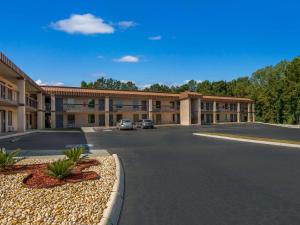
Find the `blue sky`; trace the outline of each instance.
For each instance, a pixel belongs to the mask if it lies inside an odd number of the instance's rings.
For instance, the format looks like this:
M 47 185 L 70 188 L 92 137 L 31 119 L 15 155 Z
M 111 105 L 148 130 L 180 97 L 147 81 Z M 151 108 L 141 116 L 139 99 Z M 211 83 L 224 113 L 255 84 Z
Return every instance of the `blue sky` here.
M 91 81 L 102 75 L 121 80 L 132 80 L 141 86 L 153 83 L 180 84 L 187 80 L 218 80 L 223 79 L 228 80 L 241 76 L 250 74 L 259 68 L 277 63 L 282 59 L 292 59 L 300 54 L 300 34 L 299 1 L 257 0 L 248 1 L 228 0 L 203 1 L 175 0 L 170 1 L 154 0 L 150 1 L 76 0 L 54 0 L 36 1 L 12 0 L 8 1 L 0 0 L 1 5 L 0 24 L 0 51 L 3 52 L 35 80 L 39 80 L 43 83 L 78 86 L 82 80 Z

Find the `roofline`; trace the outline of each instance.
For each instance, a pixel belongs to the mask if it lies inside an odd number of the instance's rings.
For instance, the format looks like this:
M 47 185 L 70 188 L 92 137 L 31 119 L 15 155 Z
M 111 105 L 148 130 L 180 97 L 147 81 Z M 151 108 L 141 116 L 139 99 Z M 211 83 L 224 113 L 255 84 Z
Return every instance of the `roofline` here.
M 30 82 L 30 84 L 34 86 L 36 88 L 42 92 L 44 90 L 34 81 L 23 71 L 8 58 L 4 53 L 0 51 L 0 62 L 1 62 L 16 73 L 20 76 L 26 80 Z
M 208 95 L 203 95 L 200 93 L 196 92 L 185 92 L 177 93 L 161 92 L 153 91 L 133 90 L 127 90 L 109 89 L 105 89 L 89 88 L 85 88 L 69 86 L 60 86 L 46 85 L 42 85 L 41 88 L 45 87 L 46 88 L 52 88 L 71 89 L 89 90 L 91 91 L 95 90 L 96 91 L 110 91 L 123 92 L 125 95 L 127 91 L 128 92 L 134 92 L 144 94 L 142 93 L 147 94 L 149 93 L 154 94 L 165 94 L 167 98 L 168 97 L 177 97 L 180 99 L 185 99 L 183 98 L 185 97 L 181 98 L 182 93 L 183 94 L 187 94 L 188 95 L 187 98 L 190 97 L 192 98 L 193 96 L 188 96 L 193 93 L 195 94 L 195 96 L 198 96 L 202 98 L 208 97 L 215 98 L 215 100 L 224 100 L 235 101 L 240 102 L 238 101 L 245 102 L 254 102 L 254 101 L 248 98 L 236 97 L 228 96 Z M 51 92 L 52 91 L 44 90 L 47 92 Z M 219 98 L 226 98 L 224 99 L 217 99 Z
M 148 93 L 153 93 L 163 94 L 178 95 L 179 97 L 179 93 L 169 92 L 150 91 L 140 90 L 129 90 L 113 89 L 103 89 L 105 88 L 100 89 L 94 88 L 82 87 L 66 86 L 62 86 L 46 85 L 40 85 L 41 88 L 45 87 L 54 88 L 68 88 L 90 90 L 95 90 L 102 91 L 100 90 L 107 91 L 114 91 L 127 92 L 131 92 Z

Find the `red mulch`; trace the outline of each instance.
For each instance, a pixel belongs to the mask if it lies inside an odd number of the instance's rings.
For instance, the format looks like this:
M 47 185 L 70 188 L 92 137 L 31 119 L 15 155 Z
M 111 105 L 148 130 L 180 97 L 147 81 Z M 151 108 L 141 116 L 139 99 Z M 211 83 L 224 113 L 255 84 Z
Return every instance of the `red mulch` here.
M 30 175 L 24 178 L 23 183 L 26 187 L 35 188 L 48 188 L 63 185 L 67 183 L 75 183 L 88 180 L 94 180 L 99 178 L 99 176 L 96 172 L 92 171 L 83 172 L 81 171 L 85 169 L 95 165 L 99 165 L 101 163 L 98 161 L 93 159 L 91 160 L 86 160 L 78 163 L 72 170 L 71 174 L 65 178 L 61 180 L 47 175 L 46 171 L 48 163 L 41 164 L 23 165 L 15 165 L 1 172 L 3 174 L 27 173 Z

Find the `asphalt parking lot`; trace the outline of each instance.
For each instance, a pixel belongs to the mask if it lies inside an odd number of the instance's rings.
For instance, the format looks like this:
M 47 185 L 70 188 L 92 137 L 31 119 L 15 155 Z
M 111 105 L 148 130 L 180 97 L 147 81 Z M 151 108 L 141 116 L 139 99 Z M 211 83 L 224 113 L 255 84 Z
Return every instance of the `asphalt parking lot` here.
M 214 129 L 218 131 L 218 126 L 208 126 L 204 127 L 178 127 L 160 128 L 156 130 L 118 131 L 91 133 L 87 136 L 88 142 L 94 144 L 96 148 L 102 147 L 113 153 L 117 153 L 122 160 L 125 170 L 126 188 L 125 199 L 119 225 L 164 225 L 168 224 L 173 225 L 191 224 L 216 225 L 226 224 L 230 225 L 257 224 L 271 225 L 282 224 L 300 224 L 300 150 L 255 144 L 226 141 L 200 137 L 191 135 L 194 131 Z M 240 127 L 234 125 L 220 125 L 219 129 L 225 130 L 240 129 L 251 133 L 251 129 L 264 130 L 258 125 L 254 128 L 244 125 Z M 282 134 L 282 127 L 279 132 L 276 127 L 271 127 L 274 133 Z M 290 132 L 286 129 L 280 137 Z
M 118 131 L 114 130 L 83 134 L 70 134 L 64 133 L 41 136 L 29 135 L 14 143 L 10 143 L 10 147 L 28 148 L 33 147 L 37 150 L 42 146 L 44 150 L 58 146 L 62 147 L 67 144 L 84 142 L 91 144 L 93 149 L 104 149 L 111 153 L 117 153 L 120 157 L 125 170 L 125 199 L 119 225 L 180 225 L 185 224 L 194 225 L 223 225 L 266 224 L 275 225 L 280 224 L 287 225 L 300 224 L 300 150 L 281 147 L 219 140 L 191 135 L 197 131 L 238 131 L 256 134 L 260 131 L 262 135 L 272 132 L 281 139 L 292 138 L 300 137 L 299 130 L 285 128 L 267 127 L 264 133 L 264 125 L 243 125 L 230 125 L 178 127 L 167 127 L 150 130 Z
M 200 131 L 215 132 L 242 135 L 257 137 L 268 138 L 283 139 L 287 140 L 300 141 L 300 129 L 294 129 L 282 127 L 277 127 L 269 125 L 261 124 L 253 124 L 246 123 L 242 124 L 231 124 L 233 125 L 226 124 L 222 124 L 211 126 L 202 126 Z

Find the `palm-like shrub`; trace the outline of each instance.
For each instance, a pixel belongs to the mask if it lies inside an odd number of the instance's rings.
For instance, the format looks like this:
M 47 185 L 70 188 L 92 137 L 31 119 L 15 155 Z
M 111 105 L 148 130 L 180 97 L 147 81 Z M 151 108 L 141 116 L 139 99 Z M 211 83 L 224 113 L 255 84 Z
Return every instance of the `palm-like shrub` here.
M 83 160 L 87 158 L 87 156 L 86 155 L 82 156 L 81 156 L 84 152 L 84 148 L 82 147 L 74 147 L 76 148 L 72 148 L 64 151 L 64 154 L 67 158 L 75 163 L 76 163 Z
M 4 148 L 1 148 L 0 151 L 0 170 L 2 170 L 9 166 L 13 165 L 18 161 L 14 158 L 19 155 L 20 151 L 20 149 L 16 149 L 16 150 L 10 153 L 7 153 Z
M 50 176 L 60 179 L 62 179 L 68 176 L 73 168 L 74 166 L 74 162 L 70 160 L 66 159 L 61 159 L 52 163 L 48 164 L 47 169 L 47 174 Z

